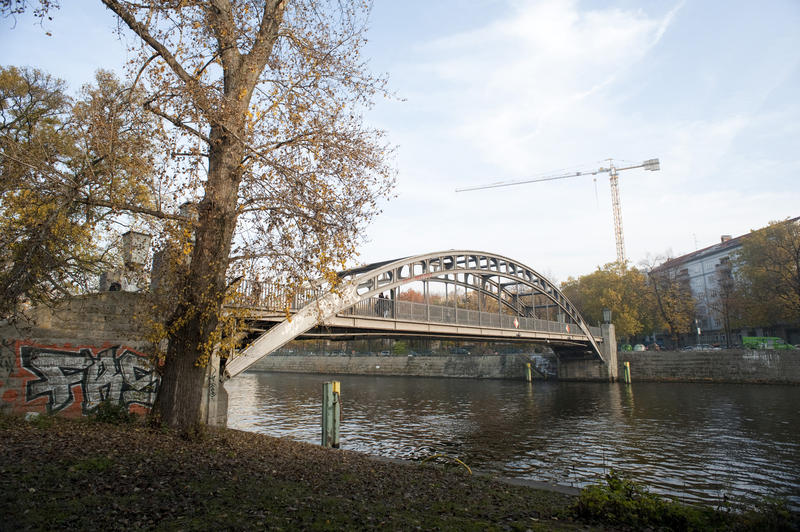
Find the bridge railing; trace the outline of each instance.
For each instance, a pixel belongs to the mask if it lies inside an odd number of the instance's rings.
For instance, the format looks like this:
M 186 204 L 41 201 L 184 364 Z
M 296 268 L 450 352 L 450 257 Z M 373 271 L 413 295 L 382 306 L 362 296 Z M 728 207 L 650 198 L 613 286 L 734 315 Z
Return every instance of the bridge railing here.
M 251 308 L 261 310 L 284 312 L 287 308 L 291 311 L 296 311 L 315 299 L 319 296 L 319 292 L 310 289 L 292 293 L 283 284 L 262 282 L 247 279 L 241 281 L 237 286 L 232 306 Z
M 362 301 L 340 313 L 340 315 L 392 319 L 413 321 L 511 329 L 557 333 L 568 333 L 581 334 L 580 328 L 576 324 L 503 314 L 458 308 L 405 301 L 394 301 L 390 299 L 372 298 Z M 595 336 L 600 336 L 600 329 L 596 327 L 589 327 L 591 333 Z
M 345 315 L 387 318 L 414 321 L 512 329 L 558 333 L 579 333 L 580 329 L 576 324 L 474 310 L 453 307 L 379 298 L 371 298 L 359 302 L 340 314 Z M 311 290 L 290 296 L 282 285 L 245 280 L 237 288 L 236 306 L 255 308 L 262 310 L 283 311 L 288 307 L 291 311 L 297 310 L 313 300 L 318 294 Z M 592 336 L 601 337 L 601 328 L 589 326 Z M 517 319 L 518 327 L 513 324 Z

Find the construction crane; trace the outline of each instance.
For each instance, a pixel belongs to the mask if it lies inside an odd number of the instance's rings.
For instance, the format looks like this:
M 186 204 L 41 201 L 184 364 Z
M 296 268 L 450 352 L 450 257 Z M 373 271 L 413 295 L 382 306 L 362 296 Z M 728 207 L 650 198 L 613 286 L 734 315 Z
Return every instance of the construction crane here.
M 610 177 L 611 191 L 615 233 L 617 260 L 619 264 L 624 264 L 626 260 L 618 184 L 618 172 L 631 169 L 642 168 L 651 171 L 656 171 L 660 170 L 659 158 L 645 160 L 642 164 L 617 168 L 610 158 L 608 167 L 601 167 L 592 171 L 574 172 L 537 178 L 496 182 L 490 184 L 456 189 L 456 192 L 461 192 L 518 185 L 522 184 L 556 180 L 587 175 L 596 175 L 600 173 L 609 173 Z

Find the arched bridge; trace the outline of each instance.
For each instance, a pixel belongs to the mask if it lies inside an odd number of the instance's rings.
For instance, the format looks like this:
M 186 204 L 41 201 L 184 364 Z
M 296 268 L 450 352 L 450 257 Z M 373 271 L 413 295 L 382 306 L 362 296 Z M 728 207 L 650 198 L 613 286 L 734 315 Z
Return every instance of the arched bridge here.
M 455 339 L 536 341 L 549 344 L 557 353 L 587 355 L 605 361 L 599 344 L 603 341 L 599 328 L 588 326 L 572 303 L 549 281 L 534 270 L 510 258 L 487 252 L 449 250 L 366 265 L 339 273 L 340 284 L 333 290 L 322 288 L 308 291 L 287 302 L 279 292 L 252 282 L 243 284 L 238 305 L 251 309 L 253 318 L 262 324 L 263 330 L 257 338 L 225 366 L 225 378 L 234 377 L 259 359 L 298 337 L 320 336 L 333 337 L 379 334 L 387 336 L 434 336 Z M 409 291 L 414 286 L 420 290 Z

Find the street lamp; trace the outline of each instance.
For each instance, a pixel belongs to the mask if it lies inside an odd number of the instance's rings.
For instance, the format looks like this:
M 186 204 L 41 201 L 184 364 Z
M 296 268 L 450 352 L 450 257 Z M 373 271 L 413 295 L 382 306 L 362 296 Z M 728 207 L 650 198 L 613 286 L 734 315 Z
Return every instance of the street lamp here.
M 609 324 L 611 323 L 612 317 L 612 313 L 611 309 L 605 307 L 602 311 L 604 323 Z

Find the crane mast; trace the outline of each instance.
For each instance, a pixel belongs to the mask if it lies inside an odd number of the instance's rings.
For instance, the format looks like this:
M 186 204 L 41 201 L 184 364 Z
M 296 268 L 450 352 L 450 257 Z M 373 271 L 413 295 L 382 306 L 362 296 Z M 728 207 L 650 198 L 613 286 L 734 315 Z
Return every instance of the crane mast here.
M 618 172 L 632 169 L 641 168 L 650 171 L 660 170 L 660 163 L 658 158 L 645 160 L 642 164 L 616 168 L 610 158 L 608 167 L 602 167 L 592 171 L 584 172 L 574 172 L 537 178 L 496 182 L 490 184 L 456 189 L 456 192 L 461 192 L 518 185 L 530 183 L 556 180 L 587 175 L 596 175 L 600 173 L 609 173 L 610 179 L 616 247 L 617 262 L 621 265 L 626 263 L 626 256 L 621 216 L 621 206 L 619 193 Z
M 618 182 L 618 174 L 612 163 L 610 166 L 610 184 L 615 235 L 617 262 L 621 265 L 626 262 L 626 255 L 624 241 L 624 235 L 622 227 L 621 211 Z

